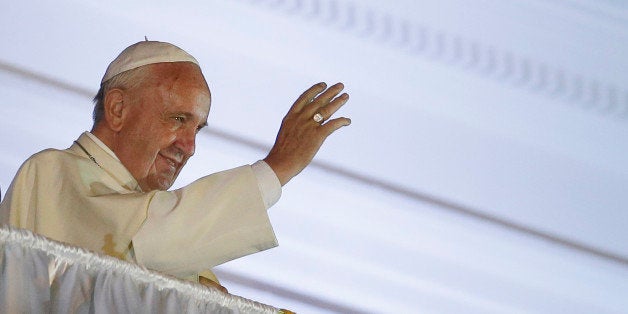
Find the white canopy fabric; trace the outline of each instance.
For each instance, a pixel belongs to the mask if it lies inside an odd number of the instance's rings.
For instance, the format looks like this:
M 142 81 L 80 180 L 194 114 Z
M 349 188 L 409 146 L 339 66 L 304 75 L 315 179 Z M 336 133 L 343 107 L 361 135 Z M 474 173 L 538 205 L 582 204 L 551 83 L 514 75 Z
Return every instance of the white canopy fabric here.
M 100 256 L 79 248 L 59 243 L 20 229 L 0 228 L 0 300 L 0 312 L 5 313 L 278 313 L 279 309 L 240 297 L 220 292 L 216 289 L 178 280 L 108 256 Z
M 91 129 L 91 100 L 108 63 L 127 45 L 144 39 L 170 41 L 190 52 L 200 62 L 213 94 L 208 130 L 199 133 L 196 154 L 188 163 L 176 185 L 181 186 L 201 175 L 262 159 L 274 140 L 282 116 L 301 92 L 318 81 L 343 81 L 352 100 L 338 113 L 352 118 L 353 124 L 329 138 L 312 165 L 285 187 L 281 201 L 269 211 L 280 245 L 276 249 L 225 264 L 216 272 L 230 291 L 261 302 L 308 313 L 363 312 L 505 313 L 516 312 L 623 313 L 628 307 L 628 192 L 628 87 L 628 8 L 624 2 L 609 0 L 363 1 L 337 0 L 138 1 L 68 1 L 16 1 L 0 9 L 0 186 L 5 192 L 18 166 L 30 155 L 46 147 L 66 148 L 82 131 Z

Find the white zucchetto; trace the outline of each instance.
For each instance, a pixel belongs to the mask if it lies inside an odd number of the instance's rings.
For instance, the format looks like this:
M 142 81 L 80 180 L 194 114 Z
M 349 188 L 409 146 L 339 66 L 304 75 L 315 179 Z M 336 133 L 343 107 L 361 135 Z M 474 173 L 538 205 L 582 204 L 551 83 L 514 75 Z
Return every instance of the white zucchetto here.
M 171 62 L 190 62 L 199 65 L 197 60 L 192 56 L 182 49 L 172 44 L 163 42 L 153 41 L 141 41 L 126 48 L 110 63 L 102 79 L 101 84 L 121 73 L 127 71 L 146 65 L 158 63 Z

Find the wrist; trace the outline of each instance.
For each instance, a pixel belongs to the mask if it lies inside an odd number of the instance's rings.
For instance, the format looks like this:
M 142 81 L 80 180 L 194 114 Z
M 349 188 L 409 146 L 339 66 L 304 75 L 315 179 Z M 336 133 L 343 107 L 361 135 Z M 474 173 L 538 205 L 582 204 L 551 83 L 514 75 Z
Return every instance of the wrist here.
M 290 171 L 286 169 L 286 168 L 281 161 L 278 161 L 273 158 L 269 156 L 268 156 L 262 160 L 273 170 L 273 171 L 277 177 L 282 187 L 283 186 L 294 176 L 294 175 L 290 173 Z

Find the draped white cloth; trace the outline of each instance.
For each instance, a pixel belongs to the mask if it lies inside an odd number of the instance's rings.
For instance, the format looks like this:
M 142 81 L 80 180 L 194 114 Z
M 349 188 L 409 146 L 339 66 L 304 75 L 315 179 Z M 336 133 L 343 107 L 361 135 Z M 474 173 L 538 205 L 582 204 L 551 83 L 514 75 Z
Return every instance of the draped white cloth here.
M 28 230 L 5 227 L 0 229 L 0 313 L 278 313 L 279 309 L 240 297 L 223 293 L 217 290 L 163 275 L 130 263 L 107 256 L 95 254 L 83 249 L 62 244 L 34 234 Z

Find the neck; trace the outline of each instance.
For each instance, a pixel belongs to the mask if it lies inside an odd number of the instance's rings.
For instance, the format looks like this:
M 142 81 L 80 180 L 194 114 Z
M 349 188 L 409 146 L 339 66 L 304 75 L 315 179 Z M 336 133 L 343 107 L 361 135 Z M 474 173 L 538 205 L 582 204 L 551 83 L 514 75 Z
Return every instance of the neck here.
M 115 153 L 116 151 L 115 147 L 117 146 L 116 143 L 116 133 L 111 130 L 95 125 L 90 132 L 91 133 L 95 136 L 101 141 Z

